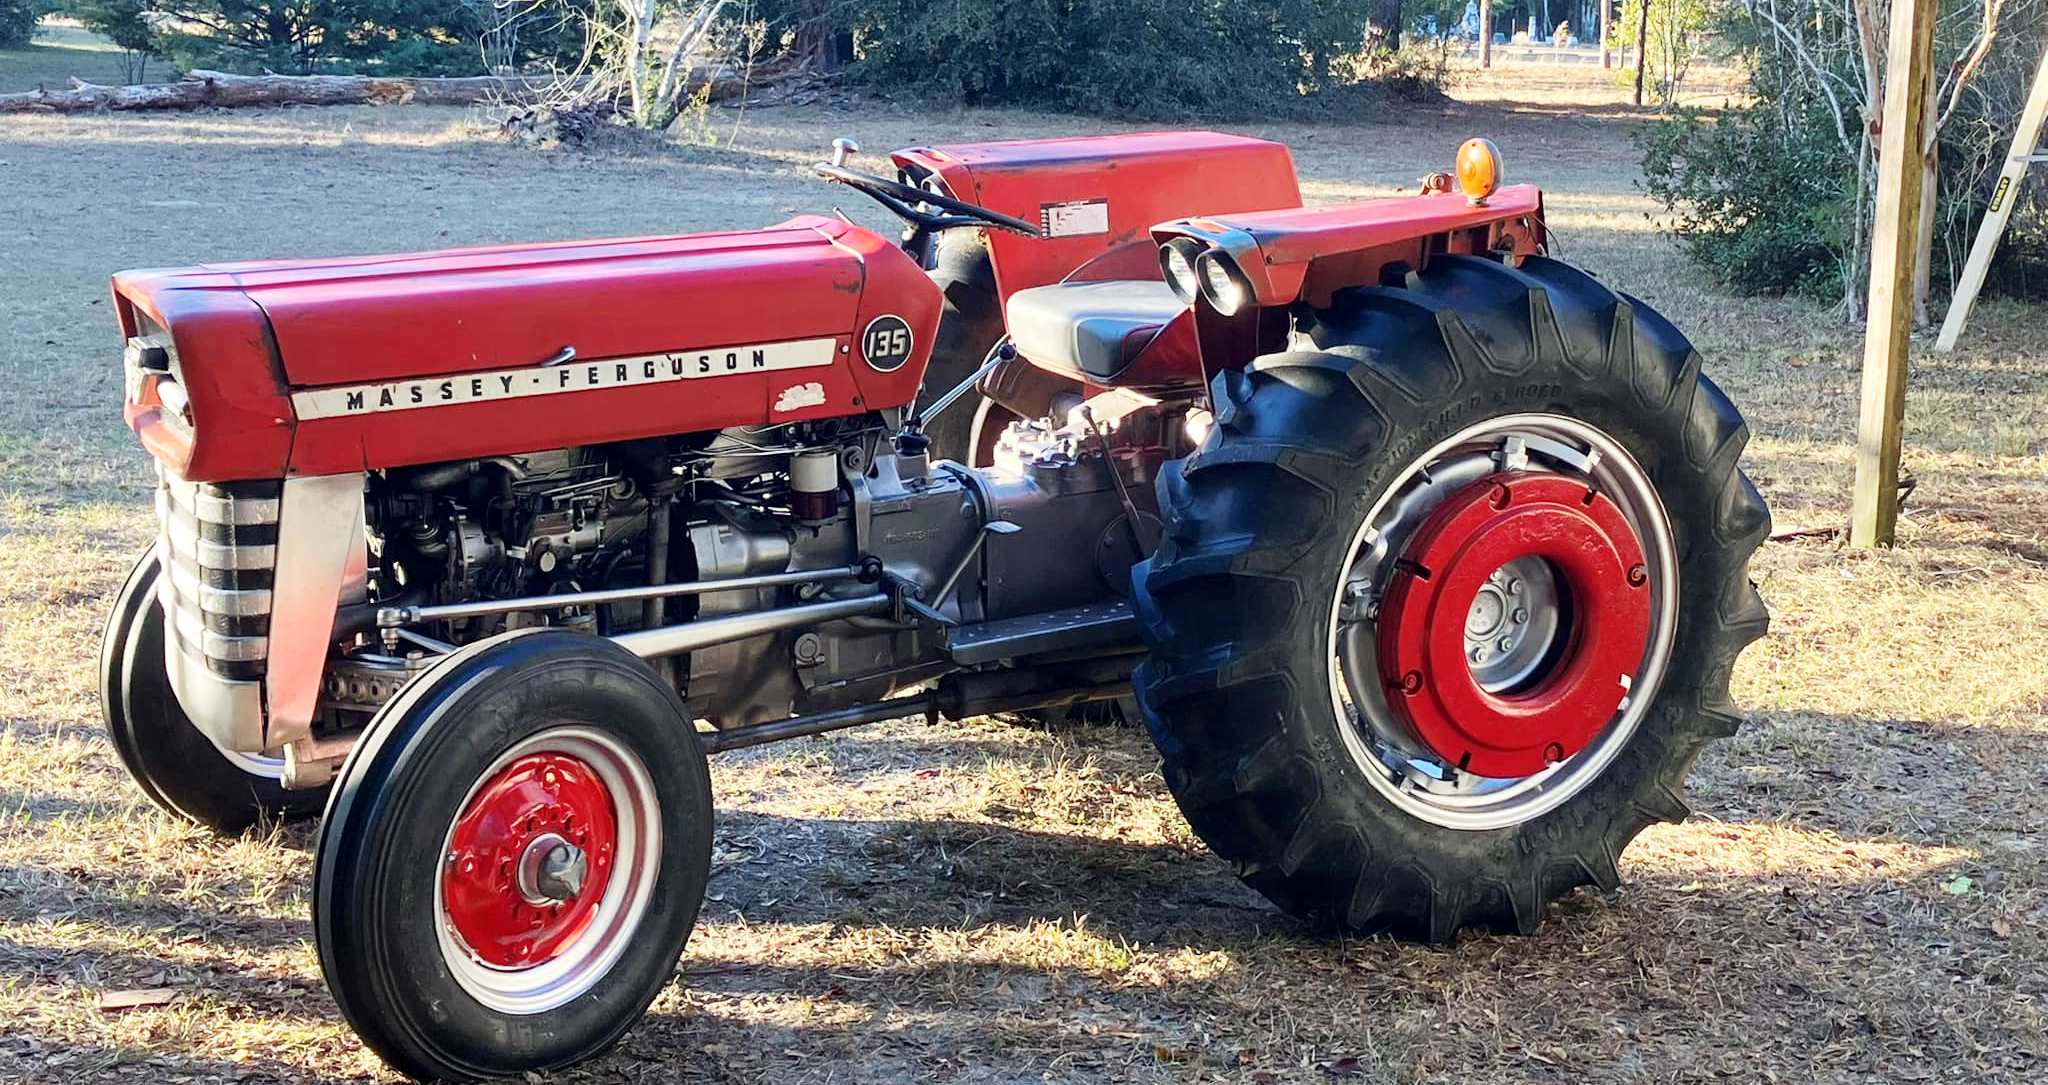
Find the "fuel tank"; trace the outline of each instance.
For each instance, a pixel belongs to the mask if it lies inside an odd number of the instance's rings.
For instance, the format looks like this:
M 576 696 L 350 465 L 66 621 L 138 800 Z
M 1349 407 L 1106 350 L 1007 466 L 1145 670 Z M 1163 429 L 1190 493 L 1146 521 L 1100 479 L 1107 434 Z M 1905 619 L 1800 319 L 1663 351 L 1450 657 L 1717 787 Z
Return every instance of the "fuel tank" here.
M 806 216 L 758 231 L 524 245 L 325 260 L 234 263 L 118 273 L 112 282 L 128 348 L 127 417 L 152 453 L 188 480 L 214 482 L 342 472 L 859 413 L 905 404 L 916 394 L 939 318 L 940 294 L 913 260 L 879 235 L 836 219 Z
M 1299 208 L 1302 202 L 1291 154 L 1283 144 L 1212 131 L 1164 131 L 1095 136 L 921 146 L 895 151 L 894 162 L 914 175 L 935 175 L 953 195 L 1041 225 L 1041 239 L 992 231 L 989 241 L 999 295 L 1005 301 L 1016 291 L 1063 281 L 1080 268 L 1095 266 L 1090 278 L 1158 278 L 1158 250 L 1149 233 L 1155 224 L 1190 216 Z

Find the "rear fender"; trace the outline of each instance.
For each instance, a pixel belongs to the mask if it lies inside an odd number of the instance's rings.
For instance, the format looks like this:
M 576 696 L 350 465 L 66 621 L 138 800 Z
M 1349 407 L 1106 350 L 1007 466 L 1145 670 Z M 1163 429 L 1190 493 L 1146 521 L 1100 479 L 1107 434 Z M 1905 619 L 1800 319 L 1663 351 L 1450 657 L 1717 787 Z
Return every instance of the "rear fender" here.
M 1183 237 L 1228 256 L 1250 284 L 1253 302 L 1235 315 L 1224 316 L 1202 298 L 1192 306 L 1205 372 L 1238 367 L 1259 354 L 1281 349 L 1289 326 L 1286 309 L 1298 303 L 1326 308 L 1336 292 L 1350 287 L 1379 284 L 1391 271 L 1421 269 L 1437 255 L 1493 253 L 1513 264 L 1544 251 L 1543 201 L 1540 190 L 1530 185 L 1506 186 L 1478 205 L 1457 194 L 1432 194 L 1327 207 L 1187 218 L 1161 224 L 1152 231 L 1156 244 Z

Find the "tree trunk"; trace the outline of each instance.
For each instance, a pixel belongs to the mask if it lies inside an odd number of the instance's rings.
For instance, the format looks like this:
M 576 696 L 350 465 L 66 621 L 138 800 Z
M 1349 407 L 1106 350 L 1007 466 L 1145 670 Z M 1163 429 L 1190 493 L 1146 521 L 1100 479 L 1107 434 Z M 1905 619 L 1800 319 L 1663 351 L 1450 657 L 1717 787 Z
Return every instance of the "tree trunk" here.
M 1639 107 L 1643 104 L 1647 50 L 1648 19 L 1651 0 L 1643 0 L 1640 6 L 1636 32 L 1636 63 L 1634 77 L 1634 90 L 1633 99 L 1634 105 Z
M 1379 31 L 1381 45 L 1389 49 L 1399 49 L 1403 34 L 1404 0 L 1375 0 L 1369 22 Z
M 856 58 L 855 37 L 852 31 L 835 27 L 820 19 L 803 22 L 795 30 L 793 51 L 808 60 L 817 70 L 824 72 L 836 71 L 853 63 Z

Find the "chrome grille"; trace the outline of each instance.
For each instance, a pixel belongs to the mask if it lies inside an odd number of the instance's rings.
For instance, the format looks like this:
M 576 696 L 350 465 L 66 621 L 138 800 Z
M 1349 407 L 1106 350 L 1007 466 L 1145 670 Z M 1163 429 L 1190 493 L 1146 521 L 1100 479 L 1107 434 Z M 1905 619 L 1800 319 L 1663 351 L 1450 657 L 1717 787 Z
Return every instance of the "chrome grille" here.
M 261 679 L 266 671 L 281 487 L 278 482 L 191 483 L 159 465 L 157 501 L 166 574 L 161 581 L 167 632 L 177 649 L 222 677 L 241 680 Z

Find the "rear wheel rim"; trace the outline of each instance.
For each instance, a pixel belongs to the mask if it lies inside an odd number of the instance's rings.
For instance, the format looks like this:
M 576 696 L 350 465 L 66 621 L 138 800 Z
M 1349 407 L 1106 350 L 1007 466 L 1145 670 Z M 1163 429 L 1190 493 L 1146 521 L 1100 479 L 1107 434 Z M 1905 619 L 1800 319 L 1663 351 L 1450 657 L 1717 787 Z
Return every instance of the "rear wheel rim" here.
M 1677 622 L 1678 564 L 1669 521 L 1651 478 L 1613 438 L 1583 422 L 1556 414 L 1507 415 L 1466 428 L 1410 463 L 1389 485 L 1354 535 L 1331 604 L 1327 656 L 1332 701 L 1349 754 L 1375 791 L 1411 816 L 1453 829 L 1490 830 L 1521 824 L 1551 811 L 1598 779 L 1640 726 L 1668 668 Z M 1640 630 L 1618 612 L 1598 615 L 1606 624 L 1605 650 L 1590 662 L 1577 656 L 1587 615 L 1571 609 L 1595 575 L 1584 567 L 1565 573 L 1509 547 L 1497 552 L 1508 557 L 1444 630 L 1441 615 L 1432 631 L 1444 650 L 1471 652 L 1460 663 L 1480 701 L 1493 702 L 1550 679 L 1551 669 L 1574 664 L 1619 671 L 1601 680 L 1619 682 L 1618 705 L 1603 714 L 1597 692 L 1571 703 L 1580 727 L 1530 766 L 1494 777 L 1462 770 L 1444 753 L 1443 729 L 1420 729 L 1409 710 L 1415 684 L 1463 685 L 1440 671 L 1428 678 L 1386 669 L 1388 659 L 1412 648 L 1415 622 L 1398 608 L 1400 571 L 1429 542 L 1433 522 L 1500 481 L 1531 480 L 1555 494 L 1568 481 L 1595 496 L 1614 557 L 1599 576 L 1629 576 L 1628 583 L 1590 583 L 1641 595 Z M 1476 735 L 1484 730 L 1469 716 L 1479 701 L 1457 701 L 1470 710 L 1440 717 Z M 1560 524 L 1572 510 L 1558 509 Z
M 435 880 L 436 933 L 443 962 L 462 989 L 484 1006 L 503 1013 L 528 1016 L 558 1008 L 588 991 L 614 967 L 628 948 L 654 897 L 661 848 L 660 807 L 651 775 L 639 757 L 610 735 L 584 726 L 562 726 L 531 735 L 501 753 L 472 783 L 443 839 Z

